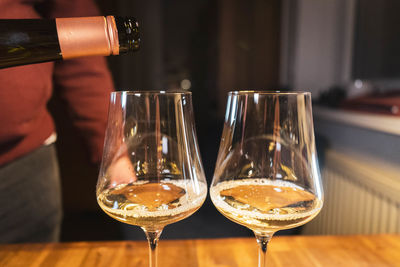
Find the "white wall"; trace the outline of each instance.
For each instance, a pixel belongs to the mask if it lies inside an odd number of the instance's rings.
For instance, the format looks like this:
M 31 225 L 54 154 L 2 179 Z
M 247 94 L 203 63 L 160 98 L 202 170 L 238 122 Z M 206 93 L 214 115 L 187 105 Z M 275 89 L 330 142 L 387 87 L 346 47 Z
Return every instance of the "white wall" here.
M 354 10 L 356 0 L 326 0 L 322 1 L 314 0 L 283 0 L 282 28 L 281 78 L 281 83 L 289 86 L 297 90 L 304 90 L 311 91 L 314 97 L 319 95 L 320 92 L 336 84 L 344 84 L 350 81 L 351 67 L 351 56 L 353 29 Z

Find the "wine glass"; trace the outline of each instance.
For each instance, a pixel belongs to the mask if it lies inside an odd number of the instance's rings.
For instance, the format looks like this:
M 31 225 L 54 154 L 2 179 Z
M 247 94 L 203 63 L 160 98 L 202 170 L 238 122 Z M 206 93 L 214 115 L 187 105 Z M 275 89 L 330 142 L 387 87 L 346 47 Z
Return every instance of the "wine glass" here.
M 157 243 L 162 231 L 165 226 L 183 219 L 193 214 L 204 202 L 207 192 L 207 187 L 198 147 L 193 115 L 191 93 L 178 91 L 174 92 L 164 91 L 155 92 L 149 91 L 126 91 L 111 93 L 109 112 L 102 163 L 100 169 L 96 191 L 98 203 L 105 213 L 117 220 L 129 224 L 139 226 L 143 229 L 149 242 L 150 266 L 157 267 Z
M 306 223 L 316 216 L 322 207 L 323 201 L 323 195 L 315 147 L 310 93 L 302 92 L 232 91 L 228 95 L 227 106 L 224 126 L 210 194 L 213 203 L 219 211 L 230 220 L 247 227 L 253 231 L 259 244 L 259 267 L 265 266 L 267 246 L 275 231 L 296 227 Z

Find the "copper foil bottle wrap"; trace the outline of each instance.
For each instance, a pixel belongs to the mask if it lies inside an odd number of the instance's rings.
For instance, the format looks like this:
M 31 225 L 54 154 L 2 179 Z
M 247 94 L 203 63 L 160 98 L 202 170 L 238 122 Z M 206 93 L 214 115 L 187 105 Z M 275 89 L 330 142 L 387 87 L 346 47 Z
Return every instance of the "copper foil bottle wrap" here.
M 91 55 L 92 56 L 100 55 L 104 56 L 113 55 L 119 55 L 119 50 L 118 33 L 114 17 L 110 16 L 105 17 L 101 16 L 97 16 L 95 17 L 65 18 L 57 18 L 56 23 L 61 53 L 63 59 L 67 59 Z

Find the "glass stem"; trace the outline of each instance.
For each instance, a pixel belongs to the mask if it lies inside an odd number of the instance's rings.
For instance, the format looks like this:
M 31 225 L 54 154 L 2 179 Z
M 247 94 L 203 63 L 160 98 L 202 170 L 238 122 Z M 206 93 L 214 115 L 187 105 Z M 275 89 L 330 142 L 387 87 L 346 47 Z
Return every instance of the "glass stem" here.
M 267 246 L 273 235 L 273 233 L 260 233 L 254 232 L 255 234 L 256 239 L 259 246 L 258 253 L 258 267 L 266 267 Z
M 157 255 L 158 241 L 162 232 L 162 229 L 154 230 L 148 230 L 143 228 L 147 238 L 149 246 L 149 266 L 152 267 L 157 267 Z

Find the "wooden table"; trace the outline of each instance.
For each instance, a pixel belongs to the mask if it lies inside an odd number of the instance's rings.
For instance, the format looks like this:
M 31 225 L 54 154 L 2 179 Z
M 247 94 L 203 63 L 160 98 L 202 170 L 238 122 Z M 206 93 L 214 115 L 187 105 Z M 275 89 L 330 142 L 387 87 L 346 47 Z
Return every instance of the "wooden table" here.
M 337 266 L 400 266 L 400 235 L 376 235 L 374 236 L 300 236 L 274 237 L 269 247 L 268 255 L 269 267 L 276 266 Z M 104 267 L 119 266 L 148 266 L 148 250 L 146 241 L 130 241 L 128 242 L 89 242 L 9 245 L 0 245 L 0 266 L 55 266 L 60 267 L 89 266 Z M 254 238 L 232 238 L 226 239 L 182 240 L 174 241 L 161 240 L 159 244 L 159 267 L 171 266 L 208 267 L 239 266 L 248 267 L 257 266 L 257 246 Z

